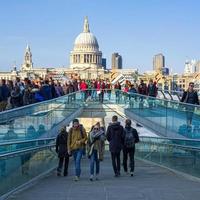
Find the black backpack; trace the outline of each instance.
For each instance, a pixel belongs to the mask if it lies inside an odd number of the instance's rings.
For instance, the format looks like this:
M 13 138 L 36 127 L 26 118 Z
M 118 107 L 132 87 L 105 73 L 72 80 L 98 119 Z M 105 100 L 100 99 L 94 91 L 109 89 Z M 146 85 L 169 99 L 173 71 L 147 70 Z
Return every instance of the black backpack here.
M 124 131 L 125 131 L 124 144 L 126 148 L 133 148 L 134 147 L 136 142 L 135 139 L 133 132 L 132 126 L 129 130 L 125 128 Z

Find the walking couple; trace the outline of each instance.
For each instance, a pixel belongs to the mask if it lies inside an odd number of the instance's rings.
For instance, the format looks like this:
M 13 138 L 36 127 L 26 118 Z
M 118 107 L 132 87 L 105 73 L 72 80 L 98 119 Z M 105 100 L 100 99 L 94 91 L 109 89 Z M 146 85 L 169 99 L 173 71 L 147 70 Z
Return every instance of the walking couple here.
M 128 169 L 127 165 L 128 157 L 129 155 L 130 163 L 130 173 L 132 177 L 133 175 L 135 165 L 134 161 L 135 147 L 135 143 L 138 143 L 139 141 L 137 130 L 131 127 L 131 120 L 129 119 L 128 118 L 125 122 L 125 128 L 122 127 L 118 121 L 118 117 L 117 116 L 113 116 L 112 118 L 112 122 L 108 127 L 106 135 L 107 139 L 109 143 L 109 148 L 111 153 L 112 163 L 113 169 L 115 174 L 115 178 L 120 176 L 120 163 L 121 165 L 120 156 L 121 150 L 123 150 L 123 164 L 124 170 L 127 174 L 128 173 Z

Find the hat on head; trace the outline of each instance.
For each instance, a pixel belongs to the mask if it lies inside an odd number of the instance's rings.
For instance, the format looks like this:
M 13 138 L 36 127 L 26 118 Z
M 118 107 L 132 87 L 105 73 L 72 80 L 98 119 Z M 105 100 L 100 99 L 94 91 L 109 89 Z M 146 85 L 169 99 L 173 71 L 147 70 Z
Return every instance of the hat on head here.
M 79 120 L 78 119 L 74 119 L 73 121 L 73 125 L 75 123 L 79 123 Z
M 64 125 L 60 130 L 61 132 L 65 132 L 66 131 L 66 127 Z

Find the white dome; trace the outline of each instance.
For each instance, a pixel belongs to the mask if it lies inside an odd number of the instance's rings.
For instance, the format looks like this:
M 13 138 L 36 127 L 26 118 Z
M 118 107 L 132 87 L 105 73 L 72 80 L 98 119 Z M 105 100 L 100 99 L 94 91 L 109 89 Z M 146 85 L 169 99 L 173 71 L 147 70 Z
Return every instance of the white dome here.
M 85 32 L 81 33 L 76 37 L 74 45 L 74 49 L 78 50 L 76 49 L 84 50 L 82 49 L 93 50 L 97 50 L 98 52 L 99 46 L 96 38 L 92 33 L 88 32 Z
M 74 51 L 99 51 L 99 47 L 96 37 L 91 33 L 90 32 L 89 25 L 87 17 L 86 17 L 84 21 L 84 23 L 83 32 L 78 35 L 75 40 L 74 47 Z

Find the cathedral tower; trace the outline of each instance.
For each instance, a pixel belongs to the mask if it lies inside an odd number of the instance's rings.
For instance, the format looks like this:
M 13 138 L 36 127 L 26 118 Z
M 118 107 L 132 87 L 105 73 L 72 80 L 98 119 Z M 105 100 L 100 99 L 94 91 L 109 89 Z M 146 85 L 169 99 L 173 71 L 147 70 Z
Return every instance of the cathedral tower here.
M 24 56 L 24 61 L 22 65 L 22 71 L 25 71 L 32 70 L 33 66 L 32 58 L 32 54 L 30 48 L 29 44 L 28 46 L 27 44 L 26 50 Z

